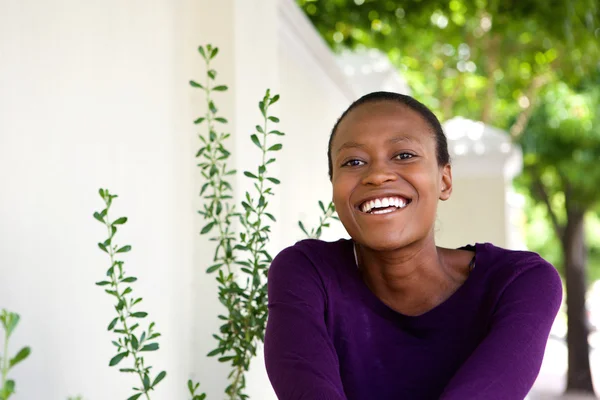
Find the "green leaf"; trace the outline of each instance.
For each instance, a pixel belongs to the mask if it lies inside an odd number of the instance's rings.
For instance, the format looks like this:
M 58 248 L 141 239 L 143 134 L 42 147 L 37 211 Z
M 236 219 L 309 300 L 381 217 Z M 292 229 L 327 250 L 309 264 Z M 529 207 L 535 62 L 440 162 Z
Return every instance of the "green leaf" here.
M 255 129 L 260 133 L 264 133 L 264 129 L 259 125 L 256 125 Z
M 210 101 L 208 107 L 209 105 L 209 110 L 214 114 L 216 114 L 218 110 L 217 109 L 215 105 L 214 106 L 214 102 Z
M 135 313 L 131 313 L 130 316 L 136 318 L 144 318 L 149 314 L 146 312 L 133 312 Z
M 99 282 L 94 283 L 99 286 L 102 286 L 109 285 L 112 283 L 108 281 L 101 281 Z
M 211 229 L 212 229 L 215 224 L 215 222 L 211 222 L 202 228 L 202 229 L 200 233 L 203 234 L 209 233 Z
M 211 266 L 208 268 L 207 267 L 206 273 L 211 273 L 219 269 L 223 264 L 221 262 L 220 264 L 216 264 Z
M 133 350 L 137 350 L 139 346 L 139 342 L 136 336 L 134 335 L 132 335 L 131 338 L 131 345 L 133 349 Z
M 137 370 L 132 368 L 123 368 L 119 369 L 120 372 L 129 373 L 133 373 L 137 372 Z
M 277 95 L 273 96 L 273 99 L 272 97 L 269 104 L 271 105 L 275 103 L 279 100 L 280 96 L 278 93 Z
M 97 219 L 99 222 L 104 223 L 105 223 L 104 219 L 100 213 L 96 212 L 93 215 L 95 219 Z
M 218 348 L 211 351 L 207 354 L 207 357 L 212 357 L 218 354 L 220 354 L 222 353 L 222 349 Z
M 218 85 L 220 86 L 216 86 L 211 90 L 216 91 L 224 91 L 228 90 L 228 87 L 225 85 Z
M 151 343 L 144 346 L 139 350 L 142 351 L 155 351 L 159 349 L 159 344 L 157 343 Z
M 161 381 L 166 377 L 167 373 L 164 371 L 163 371 L 159 373 L 154 380 L 151 386 L 154 387 Z
M 136 394 L 135 394 L 129 397 L 127 400 L 136 400 L 141 397 L 143 393 L 141 392 Z
M 197 118 L 194 122 L 194 124 L 199 124 L 203 122 L 206 118 L 204 117 L 199 117 L 201 118 Z
M 215 69 L 211 69 L 207 71 L 208 76 L 213 80 L 215 79 L 217 75 L 217 71 L 213 70 Z
M 227 122 L 228 124 L 228 120 L 225 118 L 221 117 L 217 117 L 216 119 L 215 117 L 215 121 L 226 124 Z
M 132 247 L 130 245 L 126 245 L 117 250 L 116 253 L 123 253 L 131 251 Z
M 319 206 L 323 213 L 327 212 L 325 210 L 325 209 L 324 205 L 322 201 L 318 201 Z
M 303 233 L 308 237 L 312 236 L 310 235 L 309 234 L 306 230 L 302 222 L 300 221 L 298 221 L 298 224 Z
M 286 135 L 282 132 L 277 130 L 273 130 L 268 133 L 277 135 L 281 136 L 283 136 Z
M 120 281 L 123 283 L 131 283 L 137 281 L 137 278 L 135 277 L 128 277 Z
M 20 362 L 24 360 L 30 355 L 31 351 L 30 347 L 24 347 L 9 361 L 9 368 L 11 368 L 18 364 Z
M 199 46 L 198 49 L 199 52 L 206 61 L 206 56 L 203 46 Z
M 251 178 L 256 179 L 258 179 L 258 177 L 252 173 L 248 171 L 244 171 L 244 175 Z
M 225 357 L 221 357 L 217 360 L 220 362 L 226 362 L 234 358 L 234 356 L 223 356 Z
M 277 123 L 280 122 L 279 118 L 278 118 L 274 116 L 269 116 L 268 119 L 273 122 Z
M 271 214 L 269 213 L 265 213 L 265 215 L 273 221 L 276 222 L 276 221 L 275 217 Z
M 108 249 L 106 247 L 103 243 L 98 243 L 98 247 L 105 252 L 108 253 Z
M 118 225 L 125 224 L 127 222 L 128 218 L 126 217 L 122 217 L 120 218 L 119 218 L 112 223 L 112 225 Z
M 281 145 L 283 144 L 276 144 L 272 146 L 267 150 L 270 151 L 277 151 L 281 150 L 283 146 Z
M 268 180 L 275 184 L 280 184 L 280 181 L 278 179 L 270 177 L 267 177 Z
M 150 379 L 148 375 L 146 374 L 144 374 L 143 381 L 143 386 L 145 391 L 147 392 L 150 388 Z
M 212 51 L 210 55 L 210 59 L 211 59 L 215 58 L 219 51 L 219 50 L 216 46 Z
M 114 366 L 116 365 L 124 358 L 130 353 L 126 352 L 123 352 L 118 354 L 111 359 L 109 363 L 109 366 Z
M 192 80 L 189 81 L 189 82 L 191 86 L 197 88 L 204 89 L 204 86 L 199 83 Z
M 256 134 L 252 134 L 251 137 L 252 142 L 258 147 L 261 149 L 262 149 L 262 146 L 259 140 L 259 139 Z
M 114 318 L 108 326 L 107 330 L 110 331 L 115 327 L 117 323 L 119 318 L 117 317 L 115 318 Z

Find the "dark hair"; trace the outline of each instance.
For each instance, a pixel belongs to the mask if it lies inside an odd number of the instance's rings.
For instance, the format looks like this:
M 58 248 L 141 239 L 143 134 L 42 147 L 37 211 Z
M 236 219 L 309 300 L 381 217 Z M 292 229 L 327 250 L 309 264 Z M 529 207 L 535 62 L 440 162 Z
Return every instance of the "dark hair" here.
M 332 179 L 332 174 L 333 170 L 332 165 L 331 148 L 333 139 L 339 125 L 349 112 L 363 104 L 377 102 L 390 101 L 399 103 L 420 114 L 432 129 L 436 140 L 436 149 L 438 165 L 442 166 L 450 163 L 450 158 L 448 150 L 447 140 L 442 127 L 438 119 L 430 109 L 415 99 L 410 96 L 392 92 L 379 91 L 368 94 L 361 97 L 350 105 L 337 121 L 333 128 L 329 139 L 328 150 L 328 156 L 329 178 Z

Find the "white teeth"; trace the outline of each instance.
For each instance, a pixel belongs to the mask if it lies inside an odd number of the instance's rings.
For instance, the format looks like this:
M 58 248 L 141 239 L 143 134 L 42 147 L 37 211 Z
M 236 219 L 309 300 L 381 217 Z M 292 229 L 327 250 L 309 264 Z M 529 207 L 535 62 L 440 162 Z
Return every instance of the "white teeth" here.
M 389 213 L 394 211 L 394 209 L 386 208 L 387 209 L 377 210 L 372 211 L 372 214 L 382 214 Z
M 386 209 L 389 207 L 394 207 L 402 209 L 407 205 L 406 199 L 398 197 L 391 197 L 387 198 L 384 198 L 367 201 L 361 206 L 361 211 L 367 213 L 380 214 L 395 211 L 394 209 Z M 382 208 L 385 210 L 372 210 L 376 208 Z

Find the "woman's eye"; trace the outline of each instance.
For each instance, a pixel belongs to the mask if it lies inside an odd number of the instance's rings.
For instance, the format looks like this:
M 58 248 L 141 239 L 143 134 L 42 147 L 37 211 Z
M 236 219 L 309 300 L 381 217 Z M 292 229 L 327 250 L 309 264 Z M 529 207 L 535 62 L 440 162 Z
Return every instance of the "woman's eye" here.
M 398 154 L 394 157 L 397 159 L 402 160 L 409 159 L 414 157 L 414 155 L 410 153 L 406 153 L 405 152 Z
M 363 165 L 364 163 L 363 161 L 355 159 L 353 159 L 344 163 L 342 166 L 349 166 L 351 167 Z

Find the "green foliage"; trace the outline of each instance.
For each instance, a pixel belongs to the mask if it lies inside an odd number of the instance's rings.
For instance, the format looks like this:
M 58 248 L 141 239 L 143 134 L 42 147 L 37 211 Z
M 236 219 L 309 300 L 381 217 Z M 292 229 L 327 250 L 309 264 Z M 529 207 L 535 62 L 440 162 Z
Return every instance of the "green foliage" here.
M 268 175 L 268 166 L 277 160 L 273 154 L 282 149 L 282 145 L 270 141 L 285 134 L 269 127 L 270 123 L 278 123 L 279 119 L 269 113 L 270 107 L 279 100 L 279 95 L 271 95 L 268 90 L 258 106 L 263 119 L 262 124 L 256 126 L 256 132 L 250 136 L 251 142 L 260 150 L 261 162 L 255 171 L 244 171 L 244 175 L 253 181 L 255 191 L 246 193 L 241 205 L 243 212 L 237 213 L 232 202 L 232 187 L 227 179 L 236 172 L 226 167 L 230 154 L 223 144 L 230 134 L 217 132 L 215 123 L 227 124 L 226 118 L 217 116 L 218 111 L 213 98 L 213 91 L 227 91 L 227 86 L 212 84 L 218 74 L 211 66 L 211 60 L 218 54 L 218 49 L 208 45 L 199 47 L 199 52 L 205 61 L 206 77 L 204 85 L 191 80 L 190 85 L 205 92 L 207 108 L 205 115 L 195 120 L 196 124 L 206 124 L 206 133 L 198 135 L 203 145 L 196 154 L 202 159 L 199 165 L 204 181 L 200 193 L 204 200 L 203 209 L 199 212 L 207 222 L 200 233 L 207 234 L 216 229 L 211 239 L 217 243 L 213 259 L 215 263 L 207 269 L 208 273 L 217 273 L 216 279 L 219 286 L 219 300 L 226 307 L 227 315 L 218 315 L 224 322 L 218 334 L 213 335 L 219 344 L 207 356 L 219 356 L 219 361 L 229 363 L 232 368 L 229 378 L 230 384 L 225 391 L 230 399 L 245 399 L 245 373 L 249 367 L 251 359 L 255 356 L 258 342 L 263 341 L 267 315 L 266 275 L 272 258 L 266 248 L 269 239 L 270 227 L 266 222 L 267 218 L 275 223 L 275 217 L 267 211 L 270 196 L 274 194 L 273 189 L 280 181 Z M 238 239 L 232 230 L 233 218 L 238 218 L 242 228 Z M 234 264 L 240 267 L 238 272 L 233 270 Z
M 140 320 L 148 316 L 147 312 L 137 310 L 137 306 L 143 299 L 133 295 L 133 289 L 130 284 L 138 279 L 131 276 L 127 276 L 123 267 L 124 261 L 116 259 L 117 254 L 129 252 L 132 247 L 128 245 L 118 246 L 114 241 L 119 226 L 127 223 L 127 217 L 122 217 L 110 222 L 109 213 L 113 200 L 118 196 L 111 194 L 107 189 L 100 189 L 99 193 L 106 206 L 101 212 L 95 212 L 93 216 L 106 227 L 108 237 L 102 242 L 98 243 L 98 247 L 109 255 L 110 265 L 106 273 L 107 279 L 96 283 L 98 286 L 105 287 L 105 292 L 113 297 L 116 303 L 114 307 L 117 315 L 108 325 L 108 330 L 114 332 L 117 336 L 117 340 L 112 342 L 116 349 L 116 354 L 109 362 L 109 366 L 115 366 L 125 359 L 132 359 L 132 365 L 119 370 L 124 373 L 131 373 L 137 375 L 140 382 L 139 387 L 133 387 L 135 393 L 127 400 L 135 400 L 143 396 L 148 400 L 150 399 L 150 393 L 167 376 L 165 371 L 160 372 L 152 379 L 151 366 L 147 365 L 142 353 L 158 350 L 159 346 L 155 339 L 161 335 L 154 330 L 155 322 L 150 323 L 147 329 L 143 330 L 140 327 Z
M 517 187 L 531 199 L 527 206 L 530 221 L 527 241 L 531 248 L 541 254 L 563 271 L 561 240 L 569 209 L 587 210 L 586 220 L 590 277 L 590 281 L 600 278 L 600 230 L 598 230 L 598 211 L 600 200 L 597 195 L 597 184 L 600 180 L 600 167 L 597 162 L 600 158 L 600 92 L 596 83 L 591 81 L 581 87 L 579 92 L 569 88 L 565 83 L 559 83 L 548 86 L 540 95 L 539 103 L 530 119 L 527 129 L 519 139 L 524 155 L 524 173 L 516 180 Z
M 547 2 L 540 0 L 510 1 L 506 2 L 483 0 L 422 1 L 348 0 L 296 0 L 333 49 L 364 47 L 381 49 L 403 73 L 416 97 L 432 108 L 443 120 L 457 115 L 485 122 L 506 129 L 528 102 L 532 103 L 536 90 L 549 80 L 558 79 L 574 84 L 586 77 L 590 70 L 595 69 L 600 57 L 598 42 L 600 35 L 600 8 L 594 0 L 573 1 L 561 0 L 549 6 Z
M 191 379 L 189 380 L 188 381 L 188 388 L 191 398 L 191 400 L 205 400 L 206 398 L 206 394 L 202 393 L 200 394 L 196 394 L 196 391 L 199 389 L 200 383 L 194 383 Z
M 29 356 L 31 352 L 29 347 L 22 348 L 14 357 L 10 358 L 8 351 L 9 339 L 14 332 L 20 320 L 19 314 L 13 313 L 3 309 L 0 315 L 0 322 L 2 325 L 4 332 L 4 341 L 3 352 L 0 356 L 1 379 L 0 384 L 0 400 L 8 400 L 11 395 L 15 393 L 15 388 L 16 384 L 14 380 L 9 380 L 7 377 L 10 370 Z
M 316 228 L 311 228 L 310 231 L 307 230 L 302 222 L 298 220 L 298 224 L 301 230 L 308 238 L 319 239 L 322 233 L 323 228 L 326 228 L 330 226 L 329 219 L 340 220 L 335 214 L 335 207 L 332 201 L 326 207 L 322 201 L 319 201 L 318 203 L 321 210 L 322 214 L 319 219 L 319 222 Z

